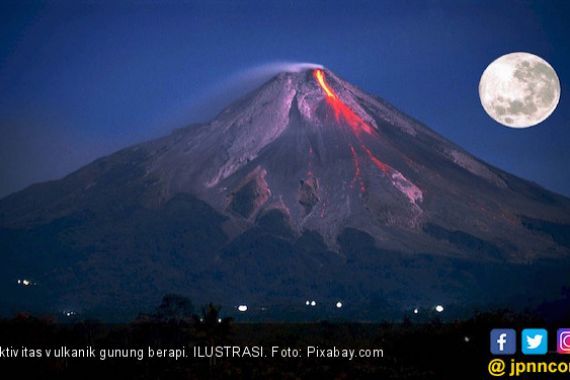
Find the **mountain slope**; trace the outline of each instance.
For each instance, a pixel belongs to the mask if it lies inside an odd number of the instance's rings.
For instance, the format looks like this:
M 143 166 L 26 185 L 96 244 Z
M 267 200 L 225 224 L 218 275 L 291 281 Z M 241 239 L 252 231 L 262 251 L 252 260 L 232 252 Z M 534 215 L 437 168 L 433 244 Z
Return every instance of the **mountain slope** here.
M 244 298 L 288 304 L 318 292 L 323 298 L 353 293 L 360 303 L 378 296 L 396 304 L 420 300 L 447 299 L 456 301 L 477 290 L 479 300 L 488 299 L 483 289 L 497 279 L 498 273 L 487 276 L 487 286 L 479 281 L 489 265 L 502 266 L 499 271 L 547 260 L 567 260 L 569 252 L 570 200 L 488 165 L 381 100 L 365 93 L 326 70 L 317 69 L 282 73 L 220 113 L 211 123 L 183 128 L 163 138 L 137 145 L 96 161 L 58 181 L 36 185 L 0 200 L 0 238 L 5 264 L 2 275 L 12 283 L 3 287 L 8 294 L 16 279 L 28 275 L 38 279 L 35 291 L 48 309 L 73 304 L 82 309 L 115 308 L 117 304 L 146 304 L 166 291 L 178 291 L 206 301 L 237 302 Z M 523 273 L 533 266 L 511 274 L 514 283 L 525 284 Z M 430 286 L 420 291 L 413 286 L 418 278 Z M 520 291 L 512 287 L 509 297 Z M 18 296 L 14 302 L 27 302 Z M 354 244 L 365 244 L 355 251 Z

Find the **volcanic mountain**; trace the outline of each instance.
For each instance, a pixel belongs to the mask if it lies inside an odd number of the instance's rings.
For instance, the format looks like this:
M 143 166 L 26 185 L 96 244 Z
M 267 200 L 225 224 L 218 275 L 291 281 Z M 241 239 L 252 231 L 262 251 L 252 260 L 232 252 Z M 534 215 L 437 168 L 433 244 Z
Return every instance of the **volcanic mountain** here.
M 554 296 L 568 276 L 554 274 L 566 271 L 570 248 L 570 200 L 485 163 L 375 96 L 371 96 L 325 69 L 313 68 L 279 74 L 256 90 L 225 109 L 211 122 L 179 129 L 168 136 L 130 147 L 100 159 L 59 180 L 33 185 L 0 201 L 1 289 L 4 311 L 31 309 L 115 313 L 156 304 L 162 294 L 175 291 L 200 302 L 215 301 L 229 306 L 245 302 L 265 310 L 304 305 L 307 298 L 325 302 L 342 299 L 353 314 L 363 316 L 372 310 L 397 310 L 442 302 L 464 305 L 498 303 L 522 295 L 533 302 Z M 533 286 L 532 279 L 542 280 L 541 287 Z M 22 287 L 22 278 L 31 282 Z

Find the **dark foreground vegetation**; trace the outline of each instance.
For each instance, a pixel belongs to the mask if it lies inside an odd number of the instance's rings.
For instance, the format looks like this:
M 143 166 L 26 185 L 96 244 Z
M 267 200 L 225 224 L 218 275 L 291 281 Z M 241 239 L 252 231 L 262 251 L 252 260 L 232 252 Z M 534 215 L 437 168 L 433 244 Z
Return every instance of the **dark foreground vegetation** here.
M 12 378 L 59 379 L 301 379 L 309 378 L 318 379 L 481 379 L 488 378 L 487 365 L 491 357 L 489 353 L 489 333 L 492 328 L 514 328 L 543 327 L 554 333 L 563 321 L 547 322 L 533 314 L 509 312 L 505 310 L 477 314 L 467 321 L 443 322 L 436 318 L 426 322 L 417 323 L 410 317 L 398 323 L 369 324 L 330 322 L 325 321 L 301 324 L 284 323 L 278 324 L 236 323 L 230 318 L 220 318 L 219 308 L 210 304 L 196 313 L 189 300 L 176 296 L 167 296 L 154 313 L 142 315 L 129 324 L 111 325 L 95 321 L 79 320 L 69 323 L 60 323 L 51 318 L 43 318 L 22 314 L 0 322 L 0 345 L 3 350 L 7 348 L 84 348 L 91 345 L 96 351 L 107 348 L 112 349 L 148 348 L 179 349 L 184 348 L 189 357 L 179 359 L 169 358 L 127 358 L 102 360 L 98 358 L 0 358 L 0 366 L 4 373 L 13 373 Z M 268 357 L 272 346 L 300 348 L 305 352 L 306 346 L 317 346 L 321 348 L 382 348 L 384 358 L 356 358 L 352 360 L 337 358 L 288 358 L 277 357 L 253 358 L 198 358 L 193 355 L 194 347 L 221 346 L 225 345 L 250 346 L 263 346 Z M 548 360 L 561 360 L 562 355 L 549 354 Z M 552 351 L 556 342 L 550 341 Z

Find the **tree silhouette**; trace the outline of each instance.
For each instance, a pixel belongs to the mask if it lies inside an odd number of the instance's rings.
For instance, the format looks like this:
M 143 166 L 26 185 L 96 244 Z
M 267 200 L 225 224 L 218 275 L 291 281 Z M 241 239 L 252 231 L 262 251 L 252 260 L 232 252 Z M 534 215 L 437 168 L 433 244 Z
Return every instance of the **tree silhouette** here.
M 221 306 L 214 305 L 211 303 L 202 308 L 201 316 L 193 315 L 194 320 L 195 336 L 198 342 L 210 346 L 224 345 L 228 344 L 232 329 L 232 318 L 221 318 L 220 315 Z M 209 360 L 210 368 L 216 364 L 216 358 L 212 356 Z
M 157 307 L 153 316 L 157 320 L 162 322 L 175 321 L 183 321 L 192 319 L 194 308 L 192 302 L 186 297 L 176 294 L 168 294 L 163 297 L 161 304 Z

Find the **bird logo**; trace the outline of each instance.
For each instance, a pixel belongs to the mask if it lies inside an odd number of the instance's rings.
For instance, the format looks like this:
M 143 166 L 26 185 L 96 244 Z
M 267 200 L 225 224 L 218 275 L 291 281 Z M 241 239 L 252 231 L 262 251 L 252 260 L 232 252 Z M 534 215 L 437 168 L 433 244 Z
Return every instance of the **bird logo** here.
M 547 354 L 548 350 L 548 334 L 547 330 L 543 329 L 524 329 L 522 333 L 522 350 L 523 354 L 528 355 L 543 355 Z
M 541 344 L 542 342 L 543 336 L 539 334 L 537 334 L 533 336 L 528 336 L 526 337 L 527 343 L 527 347 L 529 350 L 533 350 L 538 348 Z

